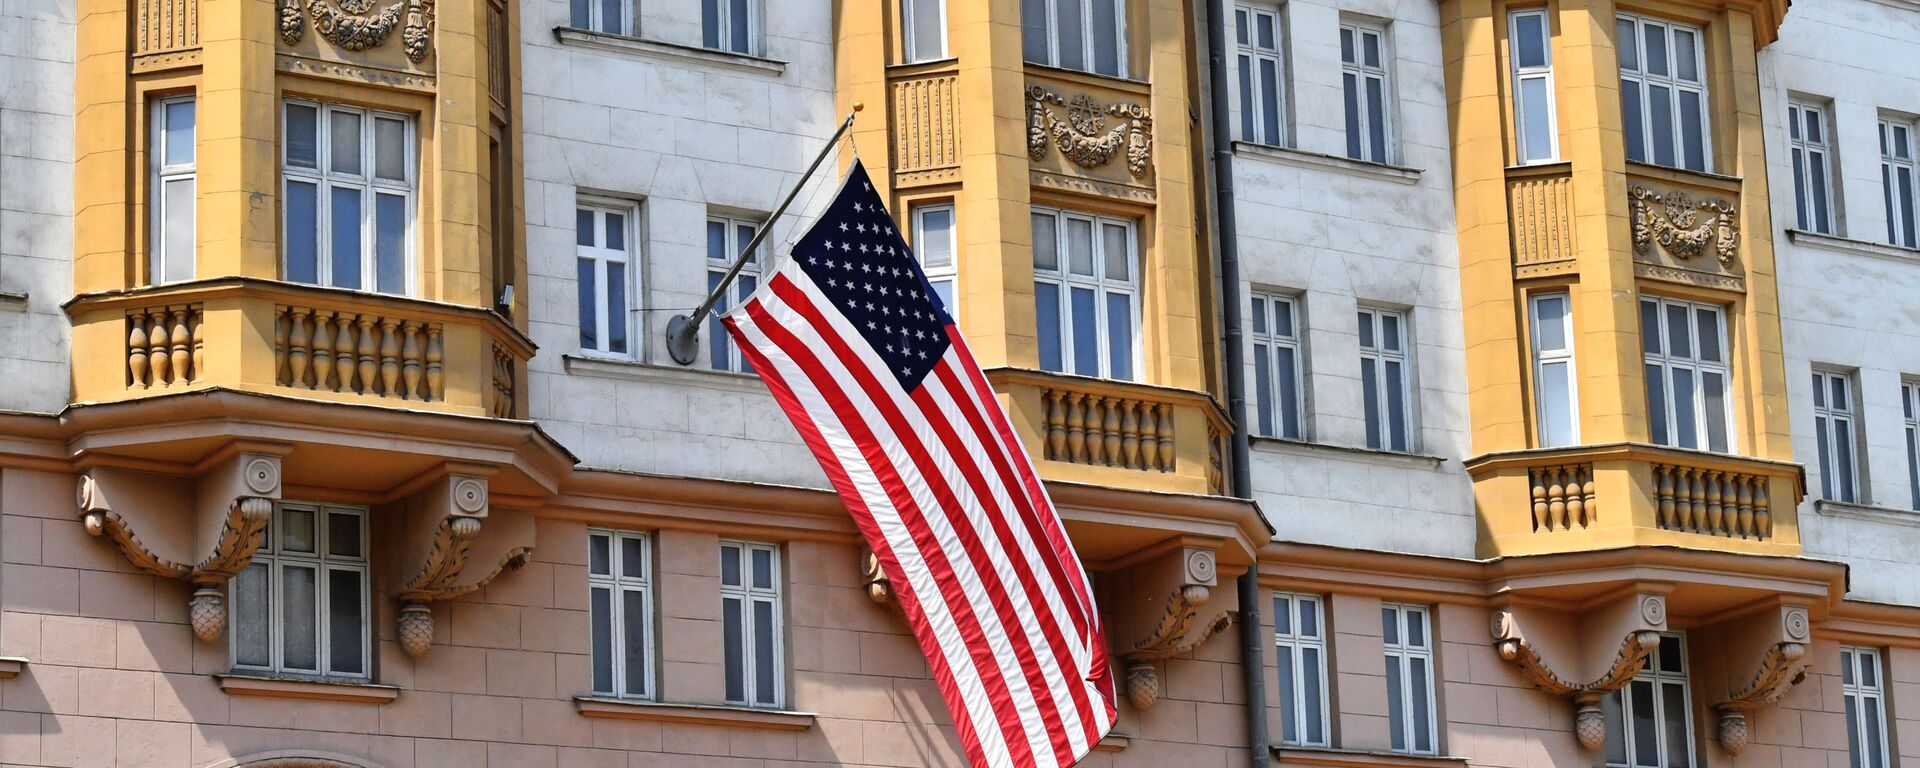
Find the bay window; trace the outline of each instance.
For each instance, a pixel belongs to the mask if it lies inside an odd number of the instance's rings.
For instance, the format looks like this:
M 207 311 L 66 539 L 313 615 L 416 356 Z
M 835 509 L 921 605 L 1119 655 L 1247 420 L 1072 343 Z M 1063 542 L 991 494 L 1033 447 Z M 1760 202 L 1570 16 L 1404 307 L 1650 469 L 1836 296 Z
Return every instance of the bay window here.
M 1265 436 L 1299 439 L 1303 436 L 1301 421 L 1301 346 L 1295 297 L 1256 291 L 1251 298 L 1250 331 L 1254 377 L 1255 433 Z
M 1281 44 L 1282 29 L 1279 11 L 1275 8 L 1247 5 L 1235 7 L 1233 38 L 1236 48 L 1236 74 L 1238 79 L 1240 139 L 1248 142 L 1277 146 L 1286 143 L 1283 135 L 1285 78 Z
M 150 123 L 152 173 L 149 190 L 149 204 L 151 213 L 150 260 L 150 282 L 154 284 L 191 280 L 195 277 L 196 220 L 196 100 L 191 96 L 160 99 L 153 104 Z
M 1811 104 L 1792 102 L 1788 107 L 1790 159 L 1792 163 L 1796 209 L 1796 224 L 1799 229 L 1830 234 L 1834 231 L 1832 222 L 1833 196 L 1826 110 Z
M 1700 28 L 1631 14 L 1619 14 L 1616 23 L 1619 66 L 1621 75 L 1622 118 L 1629 160 L 1698 171 L 1712 171 L 1703 37 Z
M 1537 294 L 1530 299 L 1532 330 L 1534 393 L 1540 447 L 1565 447 L 1579 443 L 1578 403 L 1573 344 L 1573 330 L 1569 294 L 1565 292 Z
M 1826 499 L 1850 503 L 1857 501 L 1859 487 L 1858 476 L 1858 448 L 1851 380 L 1847 374 L 1816 369 L 1812 375 L 1818 466 Z
M 1677 634 L 1663 633 L 1658 647 L 1624 690 L 1608 694 L 1601 702 L 1606 733 L 1605 758 L 1608 768 L 1690 768 L 1693 764 L 1692 728 L 1684 637 Z
M 1023 50 L 1025 60 L 1032 63 L 1117 77 L 1127 77 L 1126 30 L 1126 0 L 1022 0 Z
M 282 182 L 285 276 L 289 281 L 403 295 L 412 293 L 411 240 L 415 185 L 412 117 L 393 113 L 290 99 L 284 103 Z
M 592 691 L 599 695 L 645 699 L 652 698 L 651 673 L 653 638 L 650 539 L 645 533 L 588 529 L 590 644 Z
M 1036 207 L 1032 213 L 1035 300 L 1040 364 L 1044 370 L 1132 381 L 1136 359 L 1135 330 L 1139 322 L 1137 248 L 1133 221 Z
M 247 567 L 229 582 L 232 667 L 240 670 L 323 678 L 363 679 L 370 676 L 368 544 L 365 508 L 277 502 L 259 548 Z
M 1916 197 L 1920 192 L 1920 170 L 1916 169 L 1915 126 L 1911 121 L 1884 117 L 1879 123 L 1879 135 L 1882 177 L 1889 243 L 1909 248 L 1920 247 L 1920 224 L 1916 224 Z
M 772 544 L 738 541 L 722 541 L 720 547 L 724 687 L 726 702 L 747 706 L 776 707 L 782 706 L 782 616 L 779 551 Z
M 1553 72 L 1551 58 L 1551 23 L 1546 9 L 1529 9 L 1509 13 L 1509 56 L 1511 61 L 1517 154 L 1520 164 L 1551 162 L 1557 159 L 1557 136 Z
M 1657 444 L 1722 452 L 1732 451 L 1730 380 L 1727 340 L 1722 307 L 1657 297 L 1641 297 L 1641 330 L 1651 441 Z
M 634 209 L 629 205 L 610 203 L 582 203 L 576 210 L 577 290 L 580 350 L 623 356 L 629 354 L 629 277 L 632 261 Z

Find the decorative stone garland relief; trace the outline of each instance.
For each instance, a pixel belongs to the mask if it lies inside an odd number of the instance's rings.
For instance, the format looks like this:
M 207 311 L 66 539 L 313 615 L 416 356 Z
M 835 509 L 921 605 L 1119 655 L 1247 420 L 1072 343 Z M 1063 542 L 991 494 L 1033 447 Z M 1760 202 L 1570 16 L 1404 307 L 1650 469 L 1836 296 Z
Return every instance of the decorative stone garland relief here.
M 1635 253 L 1644 256 L 1655 241 L 1675 258 L 1685 263 L 1700 257 L 1711 243 L 1721 268 L 1732 269 L 1737 263 L 1739 234 L 1735 206 L 1723 199 L 1697 198 L 1682 190 L 1656 192 L 1645 186 L 1633 185 L 1629 192 Z
M 1044 159 L 1050 145 L 1057 148 L 1063 156 L 1080 167 L 1091 169 L 1108 165 L 1124 151 L 1128 171 L 1136 179 L 1144 179 L 1152 170 L 1152 119 L 1150 110 L 1142 105 L 1120 102 L 1103 105 L 1090 94 L 1077 94 L 1069 98 L 1040 85 L 1032 85 L 1027 91 L 1028 147 L 1030 157 L 1035 160 Z M 1108 117 L 1118 118 L 1119 123 L 1108 127 Z
M 401 0 L 376 9 L 376 0 L 305 0 L 280 0 L 279 29 L 282 40 L 289 45 L 297 44 L 303 37 L 310 17 L 312 27 L 324 39 L 348 51 L 362 51 L 383 45 L 396 27 L 400 27 L 403 50 L 409 60 L 419 63 L 425 60 L 432 46 L 431 36 L 435 19 L 434 0 Z

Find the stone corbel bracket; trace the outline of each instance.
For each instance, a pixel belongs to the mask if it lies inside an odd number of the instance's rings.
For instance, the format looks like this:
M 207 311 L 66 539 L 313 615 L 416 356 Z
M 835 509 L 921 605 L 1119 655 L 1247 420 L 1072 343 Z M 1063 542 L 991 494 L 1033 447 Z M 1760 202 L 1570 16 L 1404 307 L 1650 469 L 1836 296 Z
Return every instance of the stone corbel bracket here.
M 1149 710 L 1159 699 L 1158 662 L 1193 651 L 1230 623 L 1239 610 L 1237 593 L 1232 589 L 1220 589 L 1214 543 L 1176 540 L 1133 559 L 1134 565 L 1117 573 L 1104 600 L 1115 617 L 1112 636 L 1123 640 L 1121 656 L 1126 663 L 1126 695 L 1138 710 Z
M 1796 605 L 1779 605 L 1728 622 L 1722 634 L 1728 647 L 1726 658 L 1733 669 L 1727 696 L 1714 706 L 1719 717 L 1717 735 L 1720 744 L 1730 755 L 1740 755 L 1748 745 L 1750 738 L 1749 714 L 1756 710 L 1777 703 L 1792 686 L 1804 679 L 1808 665 L 1807 648 L 1810 642 L 1811 622 L 1807 608 Z M 1744 669 L 1755 669 L 1749 675 L 1739 675 Z
M 530 509 L 492 508 L 489 497 L 489 478 L 496 470 L 485 466 L 447 465 L 403 485 L 396 494 L 401 513 L 393 525 L 399 526 L 393 583 L 400 585 L 395 594 L 402 605 L 396 621 L 396 632 L 401 648 L 416 659 L 432 647 L 433 619 L 428 602 L 453 598 L 481 588 L 507 569 L 518 568 L 532 552 L 535 524 Z
M 1626 686 L 1660 644 L 1660 633 L 1666 629 L 1666 602 L 1662 593 L 1637 591 L 1614 598 L 1585 613 L 1578 629 L 1570 633 L 1564 629 L 1569 625 L 1564 614 L 1549 608 L 1514 604 L 1493 611 L 1491 630 L 1498 656 L 1516 666 L 1529 683 L 1549 694 L 1571 698 L 1576 706 L 1574 730 L 1581 747 L 1594 752 L 1604 747 L 1606 733 L 1601 698 Z M 1615 644 L 1607 638 L 1623 638 Z
M 863 546 L 860 553 L 861 582 L 865 588 L 869 599 L 875 603 L 885 605 L 890 601 L 893 595 L 890 579 L 885 573 L 877 554 L 873 551 Z
M 196 638 L 212 643 L 225 633 L 227 617 L 223 587 L 226 581 L 244 569 L 260 546 L 276 500 L 281 497 L 281 459 L 291 449 L 275 444 L 233 443 L 179 474 L 165 474 L 86 459 L 77 490 L 77 510 L 88 533 L 111 541 L 136 568 L 156 576 L 187 581 L 196 587 L 189 605 L 190 622 Z

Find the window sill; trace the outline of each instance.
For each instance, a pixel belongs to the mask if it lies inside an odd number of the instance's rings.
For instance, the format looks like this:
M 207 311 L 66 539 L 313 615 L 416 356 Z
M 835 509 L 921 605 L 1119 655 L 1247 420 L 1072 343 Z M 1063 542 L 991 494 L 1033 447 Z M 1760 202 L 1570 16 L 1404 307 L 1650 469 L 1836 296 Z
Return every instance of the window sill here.
M 214 675 L 220 688 L 230 695 L 243 695 L 384 704 L 395 701 L 401 690 L 395 686 L 366 683 L 328 682 L 237 674 Z
M 562 26 L 554 29 L 556 40 L 563 44 L 679 62 L 690 62 L 778 76 L 785 73 L 787 62 L 758 56 L 710 49 L 652 39 L 606 33 Z
M 1093 752 L 1116 753 L 1126 750 L 1130 746 L 1131 736 L 1110 732 L 1092 747 Z
M 1309 747 L 1273 746 L 1272 752 L 1283 765 L 1316 766 L 1323 768 L 1438 768 L 1442 766 L 1466 766 L 1466 757 L 1403 754 L 1390 752 Z
M 1644 176 L 1663 178 L 1669 181 L 1689 181 L 1706 186 L 1726 188 L 1730 192 L 1736 191 L 1742 182 L 1742 177 L 1717 173 L 1629 160 L 1627 164 L 1627 172 Z
M 0 679 L 12 679 L 25 670 L 29 661 L 26 657 L 0 656 Z
M 1920 262 L 1920 250 L 1891 244 L 1856 239 L 1792 228 L 1788 228 L 1785 233 L 1793 244 L 1821 248 L 1833 251 L 1911 263 Z
M 729 726 L 769 730 L 800 732 L 812 728 L 817 717 L 814 713 L 761 709 L 729 705 L 677 704 L 587 696 L 574 697 L 577 712 L 586 717 L 652 721 L 659 722 Z
M 577 353 L 562 355 L 563 367 L 568 374 L 642 382 L 694 386 L 712 389 L 745 393 L 766 393 L 765 385 L 756 374 L 716 370 L 691 366 L 661 365 L 634 360 L 605 357 Z
M 1814 501 L 1814 508 L 1817 513 L 1823 516 L 1913 527 L 1920 527 L 1920 511 L 1873 505 L 1819 499 Z
M 1434 455 L 1315 442 L 1295 439 L 1251 435 L 1249 439 L 1252 445 L 1258 449 L 1294 455 L 1327 457 L 1331 454 L 1383 463 L 1437 469 L 1447 461 L 1445 457 Z
M 1356 176 L 1381 179 L 1409 185 L 1417 184 L 1424 173 L 1421 169 L 1354 159 L 1280 146 L 1267 145 L 1243 141 L 1236 141 L 1232 144 L 1234 155 L 1259 158 L 1301 167 L 1335 170 Z
M 24 292 L 0 291 L 0 311 L 25 311 L 28 307 L 28 294 Z

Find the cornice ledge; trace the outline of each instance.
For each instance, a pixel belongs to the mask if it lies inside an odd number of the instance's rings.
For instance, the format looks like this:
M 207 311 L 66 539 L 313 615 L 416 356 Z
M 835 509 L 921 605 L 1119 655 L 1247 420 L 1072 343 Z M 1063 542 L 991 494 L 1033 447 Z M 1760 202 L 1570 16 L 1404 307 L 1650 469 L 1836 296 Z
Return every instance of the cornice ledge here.
M 26 668 L 29 663 L 29 659 L 25 657 L 13 656 L 0 656 L 0 679 L 10 679 L 15 677 Z
M 400 695 L 401 689 L 396 686 L 369 683 L 312 681 L 241 674 L 223 674 L 214 676 L 220 688 L 230 695 L 239 695 L 381 704 L 392 702 Z
M 1298 455 L 1328 456 L 1397 465 L 1410 465 L 1432 469 L 1442 466 L 1449 459 L 1438 455 L 1378 449 L 1296 439 L 1261 436 L 1249 436 L 1255 449 Z
M 1785 232 L 1789 241 L 1794 244 L 1854 255 L 1884 259 L 1907 264 L 1920 265 L 1920 249 L 1910 248 L 1884 243 L 1813 232 L 1789 227 Z M 1916 0 L 1909 7 L 1920 10 L 1920 0 Z M 1909 0 L 1891 0 L 1904 3 Z
M 1442 755 L 1417 755 L 1363 750 L 1283 746 L 1273 746 L 1270 751 L 1284 765 L 1312 766 L 1318 768 L 1438 768 L 1467 765 L 1467 757 Z
M 767 730 L 798 732 L 809 730 L 814 726 L 817 716 L 809 712 L 761 709 L 740 706 L 684 703 L 680 704 L 589 696 L 575 696 L 574 701 L 578 713 L 585 717 L 636 720 L 689 724 L 715 725 Z
M 1404 166 L 1359 160 L 1289 147 L 1260 144 L 1236 140 L 1232 145 L 1234 157 L 1257 158 L 1310 169 L 1331 170 L 1358 177 L 1379 179 L 1409 185 L 1418 184 L 1425 170 Z
M 681 62 L 699 63 L 749 72 L 780 75 L 786 71 L 787 62 L 764 57 L 709 49 L 655 39 L 613 34 L 562 26 L 553 29 L 556 40 L 563 44 L 620 53 L 624 53 Z
M 1822 499 L 1814 502 L 1814 512 L 1824 516 L 1911 527 L 1920 527 L 1920 511 L 1873 505 L 1855 504 Z

